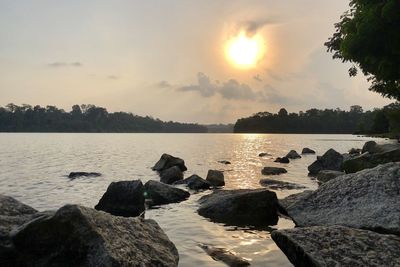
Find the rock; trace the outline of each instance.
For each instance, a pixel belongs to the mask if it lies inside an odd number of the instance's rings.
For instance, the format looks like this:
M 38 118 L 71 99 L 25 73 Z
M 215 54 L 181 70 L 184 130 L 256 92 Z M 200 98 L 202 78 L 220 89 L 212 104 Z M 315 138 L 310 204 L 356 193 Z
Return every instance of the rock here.
M 151 205 L 149 206 L 164 205 L 162 204 L 177 203 L 186 200 L 190 196 L 189 192 L 157 181 L 150 180 L 144 185 L 145 191 L 145 197 L 151 199 Z
M 223 248 L 219 248 L 208 245 L 202 244 L 199 246 L 210 256 L 215 260 L 224 262 L 227 265 L 231 267 L 238 267 L 249 266 L 250 264 L 248 261 L 242 258 L 237 256 L 231 252 Z
M 258 157 L 259 156 L 260 157 L 271 156 L 271 154 L 265 152 L 259 153 Z
M 285 168 L 275 167 L 264 167 L 261 172 L 264 175 L 277 175 L 285 173 L 287 173 L 287 170 Z
M 205 190 L 210 189 L 211 185 L 209 182 L 199 176 L 195 174 L 183 180 L 178 181 L 174 183 L 174 185 L 179 184 L 185 184 L 192 190 Z
M 341 165 L 343 161 L 343 155 L 332 149 L 330 149 L 326 152 L 320 158 L 319 156 L 315 162 L 313 162 L 309 167 L 308 165 L 308 170 L 311 175 L 316 175 L 319 171 L 324 170 L 332 170 L 341 171 Z
M 141 215 L 145 211 L 144 186 L 140 180 L 135 180 L 131 181 L 125 181 L 113 182 L 108 186 L 107 190 L 102 197 L 99 202 L 95 207 L 95 209 L 104 211 L 116 216 L 133 217 Z
M 75 179 L 75 178 L 84 176 L 85 177 L 96 177 L 101 176 L 101 173 L 93 172 L 70 172 L 70 175 L 69 173 L 68 178 Z
M 227 165 L 231 164 L 231 162 L 226 160 L 222 160 L 217 162 L 219 162 L 219 163 Z
M 160 180 L 162 183 L 171 184 L 179 180 L 182 180 L 183 178 L 183 174 L 181 170 L 178 166 L 174 166 L 170 168 L 165 170 L 160 173 Z
M 327 182 L 331 180 L 336 178 L 337 177 L 345 174 L 344 172 L 328 170 L 321 170 L 317 175 L 317 180 L 321 182 Z
M 152 168 L 152 170 L 161 172 L 170 168 L 174 166 L 178 166 L 181 171 L 185 171 L 188 169 L 186 168 L 184 160 L 177 157 L 172 156 L 168 154 L 163 154 L 160 159 Z
M 364 169 L 372 168 L 378 166 L 379 164 L 383 164 L 391 162 L 395 162 L 400 161 L 400 146 L 398 149 L 388 150 L 390 151 L 379 152 L 371 154 L 368 152 L 344 161 L 342 165 L 343 170 L 347 173 L 354 173 L 360 171 Z
M 0 194 L 0 215 L 13 216 L 23 215 L 34 214 L 38 212 L 38 211 L 31 207 L 20 202 L 12 197 Z
M 294 150 L 291 150 L 286 156 L 286 158 L 293 159 L 297 159 L 302 157 Z
M 283 199 L 279 199 L 279 205 L 285 210 L 291 205 L 296 202 L 303 199 L 307 198 L 313 191 L 311 190 L 306 190 L 302 192 L 290 195 Z M 287 214 L 287 212 L 284 213 Z
M 333 225 L 337 224 L 355 228 L 367 229 L 385 233 L 389 233 L 400 234 L 400 196 L 399 192 L 400 184 L 400 162 L 396 163 L 390 163 L 355 173 L 341 176 L 321 185 L 318 189 L 305 198 L 294 203 L 287 208 L 288 215 L 295 221 L 297 226 Z
M 352 148 L 347 152 L 351 155 L 357 155 L 361 154 L 362 149 L 361 151 L 361 149 Z
M 283 158 L 279 157 L 273 162 L 284 163 L 288 163 L 291 161 L 286 157 L 281 157 Z
M 224 186 L 225 184 L 224 179 L 224 175 L 222 171 L 214 170 L 209 170 L 207 174 L 206 181 L 207 181 L 213 186 Z
M 274 190 L 283 189 L 289 190 L 296 189 L 302 189 L 306 187 L 298 184 L 281 181 L 270 179 L 261 179 L 259 182 L 262 186 L 267 187 Z
M 280 230 L 272 232 L 272 238 L 278 246 L 283 251 L 294 266 L 305 266 L 309 267 L 330 266 L 374 266 L 378 267 L 385 266 L 400 266 L 400 259 L 399 255 L 400 247 L 400 237 L 393 235 L 383 235 L 371 231 L 365 230 L 354 229 L 341 226 L 315 226 L 313 227 L 299 228 Z
M 361 152 L 362 154 L 367 152 L 371 153 L 375 153 L 376 152 L 376 148 L 377 144 L 375 141 L 369 141 L 365 143 L 363 147 Z
M 14 234 L 12 239 L 18 254 L 16 266 L 89 266 L 169 266 L 177 266 L 179 259 L 178 251 L 155 221 L 138 218 L 126 218 L 114 216 L 92 209 L 75 205 L 66 205 L 58 210 L 53 216 L 49 216 L 34 220 L 24 226 Z
M 399 144 L 391 143 L 382 144 L 378 144 L 374 141 L 369 141 L 364 144 L 364 145 L 361 152 L 362 154 L 367 152 L 371 154 L 377 153 L 388 152 L 393 150 L 400 149 L 400 145 Z
M 210 219 L 213 221 L 223 223 L 230 225 L 245 226 L 260 226 L 275 225 L 278 221 L 278 216 L 277 212 L 278 204 L 276 194 L 266 189 L 240 189 L 236 190 L 222 190 L 214 191 L 212 194 L 204 196 L 199 200 L 200 204 L 198 211 L 199 215 Z
M 311 149 L 306 147 L 307 148 L 303 148 L 301 154 L 315 154 L 316 152 L 315 151 Z

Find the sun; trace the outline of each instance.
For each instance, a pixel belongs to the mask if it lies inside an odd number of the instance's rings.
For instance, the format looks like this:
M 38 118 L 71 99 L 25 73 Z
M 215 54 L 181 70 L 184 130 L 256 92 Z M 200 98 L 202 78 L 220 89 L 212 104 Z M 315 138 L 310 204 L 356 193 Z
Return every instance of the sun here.
M 255 67 L 257 63 L 261 60 L 264 55 L 265 46 L 262 37 L 258 35 L 254 35 L 250 37 L 243 31 L 236 36 L 227 42 L 225 50 L 226 56 L 231 63 L 238 67 L 243 68 L 250 68 Z

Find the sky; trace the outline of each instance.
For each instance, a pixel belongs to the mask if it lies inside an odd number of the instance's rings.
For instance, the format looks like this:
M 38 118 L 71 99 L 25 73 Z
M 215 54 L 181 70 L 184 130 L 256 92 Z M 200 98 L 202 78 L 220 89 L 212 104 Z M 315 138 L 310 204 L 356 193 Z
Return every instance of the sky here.
M 109 111 L 125 111 L 140 115 L 147 115 L 169 121 L 207 123 L 233 123 L 238 119 L 262 111 L 277 112 L 282 106 L 292 113 L 313 108 L 340 108 L 346 110 L 352 105 L 360 105 L 366 110 L 385 105 L 392 102 L 368 90 L 369 84 L 362 75 L 352 78 L 348 76 L 349 65 L 332 59 L 323 44 L 334 33 L 334 24 L 348 7 L 349 0 L 293 0 L 289 1 L 259 0 L 234 1 L 230 0 L 165 0 L 161 1 L 85 0 L 56 1 L 52 0 L 0 0 L 0 105 L 4 107 L 7 103 L 41 105 L 55 105 L 69 111 L 74 104 L 93 104 L 104 107 Z M 264 54 L 252 68 L 239 68 L 226 57 L 226 44 L 243 29 L 250 36 L 262 36 Z

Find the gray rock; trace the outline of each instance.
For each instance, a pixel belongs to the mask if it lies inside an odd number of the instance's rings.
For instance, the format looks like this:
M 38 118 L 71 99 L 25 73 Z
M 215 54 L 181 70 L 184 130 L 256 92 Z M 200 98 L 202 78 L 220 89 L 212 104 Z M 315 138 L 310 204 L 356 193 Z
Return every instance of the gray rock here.
M 373 266 L 377 267 L 386 266 L 400 266 L 400 258 L 399 254 L 400 248 L 400 237 L 393 235 L 385 235 L 366 230 L 353 229 L 341 226 L 313 226 L 315 227 L 298 228 L 274 231 L 272 233 L 272 238 L 281 249 L 295 266 L 310 267 L 335 266 Z
M 328 170 L 321 170 L 317 175 L 317 180 L 321 182 L 327 182 L 331 180 L 336 178 L 337 177 L 345 174 L 344 172 Z
M 349 174 L 341 176 L 321 185 L 318 189 L 305 198 L 290 205 L 287 209 L 288 214 L 295 222 L 297 226 L 333 225 L 338 224 L 356 228 L 368 229 L 385 233 L 389 233 L 400 234 L 400 196 L 399 192 L 400 184 L 400 163 L 389 163 L 384 165 L 380 165 L 376 168 L 364 170 L 354 174 Z
M 9 196 L 7 196 L 0 194 L 0 215 L 13 216 L 23 215 L 34 214 L 38 212 L 38 211 L 31 207 L 22 203 L 15 199 Z
M 278 221 L 278 213 L 277 215 L 278 203 L 276 194 L 266 189 L 256 189 L 252 190 L 248 189 L 240 189 L 238 190 L 222 190 L 214 191 L 212 194 L 204 196 L 199 200 L 200 206 L 198 210 L 199 215 L 210 219 L 213 221 L 223 223 L 230 225 L 247 226 L 260 226 L 275 225 Z
M 367 153 L 365 152 L 374 153 L 376 152 L 376 148 L 377 144 L 375 141 L 369 141 L 365 143 L 362 149 L 361 153 Z
M 145 194 L 146 198 L 151 199 L 150 206 L 163 205 L 163 204 L 176 203 L 186 200 L 190 195 L 190 193 L 186 191 L 157 181 L 149 180 L 144 186 L 145 190 Z
M 210 189 L 211 185 L 209 182 L 199 176 L 195 174 L 185 179 L 175 182 L 174 185 L 182 184 L 186 184 L 191 190 L 205 190 Z
M 156 171 L 161 172 L 175 166 L 179 167 L 181 171 L 185 171 L 188 169 L 187 168 L 183 159 L 169 155 L 170 154 L 163 154 L 160 159 L 152 168 L 152 170 Z
M 280 174 L 287 173 L 287 170 L 285 168 L 275 167 L 264 167 L 261 171 L 262 174 L 265 175 L 278 175 Z
M 277 158 L 276 158 L 274 162 L 282 163 L 286 163 L 285 164 L 290 162 L 289 158 L 285 157 L 279 157 Z
M 113 182 L 108 186 L 107 190 L 102 197 L 99 202 L 95 207 L 95 209 L 104 211 L 116 216 L 133 217 L 141 215 L 145 211 L 144 186 L 140 180 L 135 180 L 131 181 L 125 181 Z
M 369 141 L 365 143 L 362 149 L 361 153 L 365 153 L 367 152 L 371 154 L 378 153 L 386 152 L 394 150 L 400 149 L 400 144 L 393 143 L 379 144 L 378 144 L 374 141 Z
M 334 150 L 330 149 L 326 152 L 321 157 L 317 157 L 317 160 L 314 162 L 309 166 L 308 165 L 308 170 L 311 175 L 316 175 L 319 171 L 324 170 L 332 170 L 341 171 L 341 167 L 343 160 L 343 155 L 342 155 Z
M 174 166 L 165 170 L 160 173 L 160 180 L 162 183 L 171 184 L 175 182 L 183 179 L 183 174 L 181 170 L 178 166 Z
M 357 155 L 361 154 L 362 149 L 352 148 L 347 152 L 351 155 Z
M 258 156 L 261 157 L 271 156 L 271 154 L 264 152 L 261 153 L 260 152 Z
M 381 164 L 400 161 L 400 146 L 398 149 L 386 150 L 382 152 L 377 152 L 372 154 L 368 152 L 362 154 L 358 156 L 350 158 L 344 161 L 342 165 L 343 170 L 347 173 L 354 173 L 366 169 L 375 167 Z
M 209 170 L 207 174 L 206 181 L 207 181 L 213 186 L 225 186 L 224 175 L 222 171 L 214 170 Z
M 294 150 L 291 150 L 286 156 L 287 158 L 292 159 L 297 159 L 302 157 Z
M 293 204 L 308 197 L 313 191 L 311 190 L 306 190 L 304 191 L 299 193 L 293 194 L 288 196 L 283 199 L 279 199 L 279 204 L 283 209 L 287 210 L 288 207 Z M 287 212 L 284 213 L 287 214 Z
M 302 189 L 306 187 L 304 186 L 293 183 L 281 181 L 270 179 L 261 179 L 259 182 L 262 186 L 267 187 L 274 190 L 280 190 L 284 189 L 289 190 L 298 189 Z
M 114 216 L 92 209 L 75 205 L 66 205 L 58 210 L 54 215 L 40 218 L 26 224 L 13 235 L 13 243 L 18 254 L 16 266 L 34 266 L 38 267 L 53 266 L 85 266 L 89 267 L 102 266 L 177 266 L 179 259 L 178 251 L 155 221 L 138 218 L 127 218 Z
M 227 265 L 231 267 L 238 267 L 249 266 L 250 264 L 248 261 L 242 258 L 237 256 L 231 252 L 223 248 L 214 247 L 209 245 L 201 244 L 200 247 L 210 256 L 215 260 L 224 262 Z
M 311 149 L 306 147 L 307 148 L 303 148 L 301 154 L 315 154 L 316 152 L 315 151 Z
M 93 172 L 70 172 L 70 175 L 69 173 L 68 178 L 74 179 L 80 177 L 84 176 L 85 177 L 97 177 L 101 176 L 101 173 Z

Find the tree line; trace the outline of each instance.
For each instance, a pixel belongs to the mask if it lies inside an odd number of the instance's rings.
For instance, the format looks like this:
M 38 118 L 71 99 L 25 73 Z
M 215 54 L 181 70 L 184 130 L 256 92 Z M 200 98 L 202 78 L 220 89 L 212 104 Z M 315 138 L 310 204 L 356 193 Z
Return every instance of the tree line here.
M 33 106 L 25 104 L 19 106 L 11 103 L 4 107 L 0 107 L 0 131 L 3 132 L 117 132 L 138 132 L 161 133 L 200 133 L 207 132 L 207 128 L 201 125 L 192 123 L 180 123 L 171 121 L 165 122 L 148 116 L 144 117 L 124 112 L 108 112 L 105 108 L 96 106 L 91 104 L 73 105 L 71 111 L 67 112 L 54 106 L 49 105 L 43 108 L 39 105 Z

